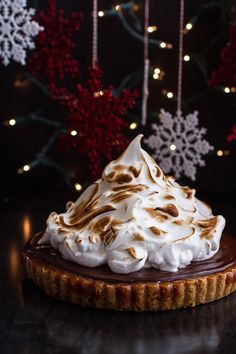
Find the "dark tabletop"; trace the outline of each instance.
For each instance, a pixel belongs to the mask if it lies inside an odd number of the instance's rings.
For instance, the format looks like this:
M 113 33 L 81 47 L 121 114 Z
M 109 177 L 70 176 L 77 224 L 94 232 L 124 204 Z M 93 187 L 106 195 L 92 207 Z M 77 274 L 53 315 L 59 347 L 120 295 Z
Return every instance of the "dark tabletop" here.
M 123 313 L 82 308 L 78 306 L 56 300 L 46 295 L 30 281 L 25 279 L 21 263 L 21 251 L 25 242 L 36 232 L 44 228 L 46 218 L 50 211 L 62 212 L 66 201 L 70 199 L 68 195 L 54 194 L 32 193 L 28 195 L 22 195 L 6 196 L 1 199 L 1 224 L 0 271 L 1 278 L 0 285 L 0 353 L 64 354 L 71 353 L 94 354 L 133 353 L 142 354 L 161 353 L 165 354 L 192 353 L 236 353 L 236 293 L 216 302 L 190 309 L 151 313 Z M 234 204 L 235 196 L 229 195 L 209 196 L 204 199 L 214 205 L 214 212 L 221 213 L 227 218 L 227 231 L 236 236 L 236 208 Z

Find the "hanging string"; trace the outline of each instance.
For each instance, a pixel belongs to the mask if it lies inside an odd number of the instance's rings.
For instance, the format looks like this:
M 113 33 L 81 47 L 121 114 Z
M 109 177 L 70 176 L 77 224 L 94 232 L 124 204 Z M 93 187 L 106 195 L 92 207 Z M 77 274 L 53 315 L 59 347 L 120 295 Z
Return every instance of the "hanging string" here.
M 148 83 L 149 79 L 149 64 L 148 37 L 149 31 L 148 33 L 149 19 L 149 0 L 145 0 L 144 11 L 144 67 L 143 86 L 143 90 L 142 95 L 143 93 L 142 102 L 142 125 L 146 125 L 147 115 L 147 105 L 149 93 Z
M 183 69 L 183 35 L 184 11 L 184 0 L 180 0 L 180 17 L 179 36 L 179 49 L 178 68 L 178 81 L 177 100 L 177 114 L 180 114 L 182 110 L 182 89 Z
M 93 0 L 93 9 L 92 13 L 93 21 L 93 26 L 92 43 L 92 66 L 93 68 L 98 61 L 98 0 Z

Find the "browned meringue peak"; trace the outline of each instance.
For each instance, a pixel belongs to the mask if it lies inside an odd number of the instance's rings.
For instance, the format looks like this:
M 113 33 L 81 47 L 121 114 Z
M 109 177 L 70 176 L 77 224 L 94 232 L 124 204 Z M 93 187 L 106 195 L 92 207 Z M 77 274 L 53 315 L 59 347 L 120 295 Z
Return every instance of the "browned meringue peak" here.
M 47 229 L 41 242 L 50 242 L 52 246 L 60 251 L 63 257 L 83 265 L 92 267 L 107 263 L 111 270 L 118 273 L 127 273 L 139 270 L 143 267 L 154 267 L 162 270 L 175 271 L 193 261 L 206 259 L 214 255 L 218 251 L 222 229 L 226 220 L 221 216 L 213 216 L 210 207 L 198 200 L 195 196 L 195 191 L 187 187 L 182 187 L 174 181 L 173 177 L 165 176 L 157 164 L 141 147 L 140 142 L 143 135 L 138 135 L 130 144 L 120 157 L 109 163 L 103 171 L 102 178 L 87 188 L 80 196 L 75 203 L 68 202 L 66 214 L 51 213 L 47 222 Z
M 144 173 L 146 173 L 147 177 L 150 181 L 155 183 L 156 181 L 155 177 L 162 178 L 164 176 L 161 170 L 152 158 L 145 151 L 141 149 L 140 143 L 143 136 L 140 134 L 131 142 L 127 148 L 116 160 L 112 161 L 108 164 L 104 170 L 102 175 L 102 179 L 110 183 L 117 183 L 121 184 L 125 183 L 129 183 L 138 178 L 143 168 L 145 169 Z M 144 154 L 146 154 L 146 158 L 145 160 Z

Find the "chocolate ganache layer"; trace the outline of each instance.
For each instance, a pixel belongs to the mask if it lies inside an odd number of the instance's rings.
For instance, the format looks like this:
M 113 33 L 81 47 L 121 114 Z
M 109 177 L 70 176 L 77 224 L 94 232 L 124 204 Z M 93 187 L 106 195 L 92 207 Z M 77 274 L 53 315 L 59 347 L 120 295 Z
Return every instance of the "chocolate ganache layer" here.
M 193 262 L 185 268 L 181 269 L 174 273 L 172 272 L 162 271 L 152 268 L 144 268 L 136 272 L 123 275 L 112 272 L 107 265 L 100 266 L 92 268 L 78 265 L 78 264 L 63 259 L 59 252 L 55 251 L 50 245 L 39 245 L 38 243 L 44 232 L 35 235 L 25 246 L 24 253 L 26 257 L 34 258 L 43 265 L 54 267 L 59 270 L 78 275 L 82 277 L 116 283 L 154 282 L 167 282 L 185 279 L 190 279 L 221 272 L 236 264 L 236 238 L 225 234 L 222 237 L 219 251 L 211 258 L 207 260 Z

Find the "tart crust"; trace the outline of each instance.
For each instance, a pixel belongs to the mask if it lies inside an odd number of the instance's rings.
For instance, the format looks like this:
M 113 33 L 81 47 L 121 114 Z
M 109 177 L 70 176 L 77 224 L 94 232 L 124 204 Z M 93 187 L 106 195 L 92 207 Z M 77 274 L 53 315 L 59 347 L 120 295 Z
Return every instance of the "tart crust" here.
M 79 275 L 46 263 L 42 261 L 27 250 L 27 245 L 22 255 L 27 277 L 44 290 L 47 294 L 64 301 L 69 301 L 75 304 L 79 304 L 85 307 L 92 307 L 100 309 L 108 309 L 122 311 L 146 311 L 169 310 L 190 307 L 211 302 L 223 298 L 236 290 L 236 263 L 222 271 L 207 275 L 189 279 L 185 279 L 163 282 L 140 282 L 124 283 L 93 279 L 89 277 Z M 38 237 L 37 233 L 34 237 Z

